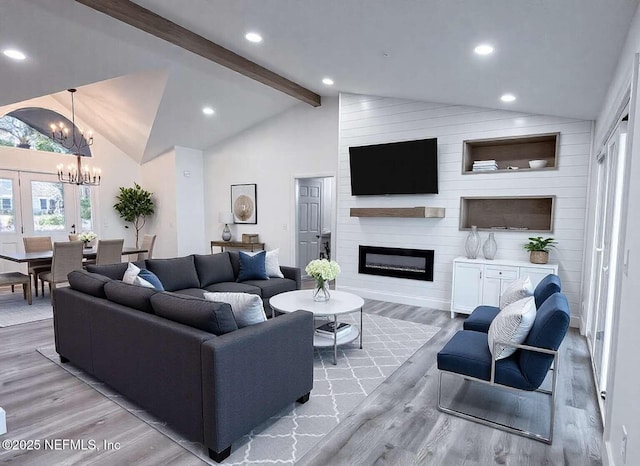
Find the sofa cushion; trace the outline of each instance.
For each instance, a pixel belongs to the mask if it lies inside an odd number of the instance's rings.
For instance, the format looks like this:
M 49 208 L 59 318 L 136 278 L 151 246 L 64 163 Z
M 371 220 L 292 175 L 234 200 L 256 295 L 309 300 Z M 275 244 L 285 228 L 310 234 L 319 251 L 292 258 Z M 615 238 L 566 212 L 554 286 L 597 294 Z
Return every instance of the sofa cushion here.
M 238 326 L 236 322 L 230 305 L 225 303 L 219 302 L 216 303 L 199 298 L 173 293 L 164 292 L 155 294 L 150 300 L 156 315 L 166 318 L 173 321 L 217 335 L 222 335 L 238 329 Z
M 491 323 L 500 311 L 499 307 L 484 305 L 476 307 L 469 317 L 463 322 L 463 330 L 470 330 L 487 333 L 491 324 Z
M 200 288 L 204 288 L 209 285 L 222 282 L 229 282 L 236 281 L 228 251 L 222 253 L 207 255 L 194 255 L 194 260 L 200 284 Z
M 229 257 L 231 262 L 234 275 L 235 278 L 239 275 L 240 267 L 239 251 L 235 250 L 231 251 L 228 251 Z
M 517 350 L 515 348 L 498 343 L 494 349 L 494 342 L 507 342 L 515 344 L 522 344 L 526 339 L 536 319 L 536 310 L 534 297 L 530 296 L 510 304 L 500 311 L 491 323 L 488 333 L 488 341 L 489 349 L 496 360 L 503 359 L 513 354 Z
M 266 266 L 265 262 L 266 256 L 266 251 L 261 251 L 253 255 L 248 254 L 240 250 L 239 259 L 240 257 L 240 270 L 237 279 L 238 282 L 242 282 L 248 280 L 268 279 L 269 278 L 266 272 Z
M 108 277 L 114 280 L 122 280 L 124 274 L 127 269 L 129 262 L 122 262 L 124 263 L 108 264 L 102 265 L 90 264 L 86 266 L 87 271 L 100 274 Z M 146 268 L 145 262 L 146 261 L 143 260 L 139 261 L 131 262 L 139 268 Z
M 205 290 L 198 288 L 189 288 L 187 289 L 177 290 L 172 293 L 195 297 L 199 298 L 204 299 L 204 296 Z
M 125 283 L 117 280 L 112 280 L 104 285 L 104 289 L 107 299 L 116 303 L 139 310 L 144 312 L 153 314 L 154 312 L 150 302 L 150 298 L 159 292 L 154 289 L 143 287 Z
M 272 278 L 268 280 L 251 280 L 243 282 L 243 284 L 257 287 L 261 289 L 261 295 L 263 299 L 267 299 L 277 294 L 289 291 L 292 291 L 297 289 L 295 280 L 280 278 Z
M 99 298 L 107 298 L 104 289 L 105 284 L 111 281 L 109 277 L 99 274 L 93 273 L 83 270 L 76 270 L 69 273 L 67 278 L 70 286 L 74 289 Z
M 189 288 L 196 288 L 200 287 L 200 282 L 196 270 L 193 255 L 184 257 L 167 259 L 150 259 L 146 261 L 146 268 L 152 272 L 158 277 L 166 291 L 172 291 Z
M 229 282 L 223 282 L 210 285 L 204 288 L 206 291 L 215 292 L 241 292 L 259 295 L 262 296 L 262 291 L 259 287 L 251 285 L 245 283 Z
M 263 322 L 267 320 L 263 305 L 262 299 L 257 295 L 246 293 L 234 293 L 224 292 L 218 293 L 212 292 L 208 292 L 204 294 L 205 299 L 210 301 L 230 304 L 235 319 L 239 328 L 241 328 Z

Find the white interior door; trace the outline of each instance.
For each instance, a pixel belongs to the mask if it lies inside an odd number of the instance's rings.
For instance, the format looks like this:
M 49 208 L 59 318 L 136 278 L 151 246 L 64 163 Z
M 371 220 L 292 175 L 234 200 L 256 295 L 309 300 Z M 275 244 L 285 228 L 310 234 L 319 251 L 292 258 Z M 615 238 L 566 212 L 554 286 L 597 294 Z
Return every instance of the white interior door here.
M 321 179 L 298 179 L 297 212 L 297 237 L 298 267 L 302 268 L 303 274 L 306 266 L 310 261 L 319 257 L 319 251 L 320 239 L 322 231 L 322 218 L 321 214 L 322 198 L 322 191 L 323 183 Z

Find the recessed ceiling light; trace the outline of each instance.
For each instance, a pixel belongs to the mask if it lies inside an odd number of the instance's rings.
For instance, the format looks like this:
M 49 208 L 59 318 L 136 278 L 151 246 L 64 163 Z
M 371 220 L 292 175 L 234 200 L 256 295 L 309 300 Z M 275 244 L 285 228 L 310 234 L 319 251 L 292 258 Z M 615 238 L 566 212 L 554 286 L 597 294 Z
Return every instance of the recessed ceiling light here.
M 202 110 L 202 112 L 206 115 L 212 115 L 216 112 L 215 111 L 213 108 L 209 107 L 204 107 Z
M 480 44 L 474 48 L 474 52 L 479 55 L 488 55 L 494 52 L 494 47 L 488 44 Z
M 334 82 L 331 78 L 327 77 L 326 77 L 322 79 L 323 84 L 330 86 L 334 84 Z
M 10 58 L 17 60 L 24 60 L 26 57 L 26 55 L 18 50 L 12 49 L 5 49 L 3 52 L 4 55 Z
M 512 94 L 505 94 L 500 97 L 500 99 L 504 102 L 512 102 L 516 100 L 516 97 Z
M 254 32 L 250 32 L 246 34 L 245 37 L 248 41 L 255 43 L 259 43 L 263 40 L 261 35 L 257 33 Z

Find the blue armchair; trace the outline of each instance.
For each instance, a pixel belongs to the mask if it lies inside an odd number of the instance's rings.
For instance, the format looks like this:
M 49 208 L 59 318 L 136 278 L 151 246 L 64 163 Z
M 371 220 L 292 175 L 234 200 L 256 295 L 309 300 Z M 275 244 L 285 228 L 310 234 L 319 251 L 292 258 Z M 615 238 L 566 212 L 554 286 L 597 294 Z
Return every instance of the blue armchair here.
M 569 308 L 566 298 L 562 293 L 556 292 L 546 299 L 538 308 L 534 324 L 523 344 L 518 345 L 507 342 L 493 342 L 517 348 L 516 352 L 507 358 L 495 361 L 488 347 L 488 337 L 487 333 L 470 330 L 462 330 L 457 332 L 437 355 L 437 363 L 440 374 L 438 397 L 438 407 L 441 411 L 476 422 L 547 443 L 552 444 L 555 413 L 555 400 L 558 372 L 558 349 L 566 334 L 570 318 Z M 536 391 L 550 396 L 551 407 L 548 436 L 530 432 L 448 407 L 442 405 L 442 379 L 445 374 L 460 377 L 470 381 L 521 391 Z M 540 388 L 551 366 L 553 362 L 553 376 L 551 390 L 544 390 Z
M 490 325 L 496 315 L 500 312 L 500 308 L 495 306 L 490 306 L 482 305 L 477 307 L 463 323 L 463 329 L 487 333 Z M 557 292 L 561 292 L 561 285 L 560 278 L 554 274 L 549 274 L 539 282 L 535 289 L 533 295 L 537 309 L 545 302 L 548 297 Z

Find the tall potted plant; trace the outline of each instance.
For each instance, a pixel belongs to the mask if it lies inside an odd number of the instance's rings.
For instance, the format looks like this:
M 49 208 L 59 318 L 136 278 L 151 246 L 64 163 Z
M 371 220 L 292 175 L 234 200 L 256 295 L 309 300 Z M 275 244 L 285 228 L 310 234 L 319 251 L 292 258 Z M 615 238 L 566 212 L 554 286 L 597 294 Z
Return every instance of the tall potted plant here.
M 524 245 L 524 249 L 530 251 L 530 262 L 536 264 L 546 264 L 548 261 L 549 250 L 554 247 L 558 243 L 551 237 L 544 239 L 541 237 L 529 237 L 529 242 Z
M 132 222 L 136 231 L 135 235 L 136 245 L 137 249 L 139 246 L 139 233 L 146 223 L 146 218 L 154 214 L 154 204 L 152 198 L 152 193 L 143 189 L 136 183 L 134 183 L 134 188 L 119 187 L 120 191 L 116 198 L 117 202 L 114 204 L 114 208 L 119 214 L 121 218 L 128 222 Z

